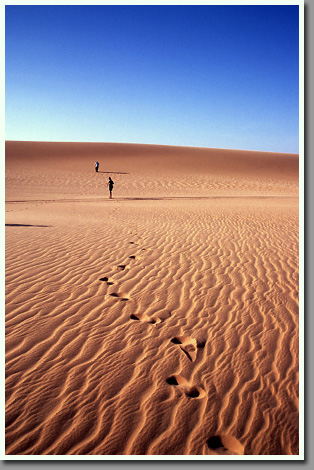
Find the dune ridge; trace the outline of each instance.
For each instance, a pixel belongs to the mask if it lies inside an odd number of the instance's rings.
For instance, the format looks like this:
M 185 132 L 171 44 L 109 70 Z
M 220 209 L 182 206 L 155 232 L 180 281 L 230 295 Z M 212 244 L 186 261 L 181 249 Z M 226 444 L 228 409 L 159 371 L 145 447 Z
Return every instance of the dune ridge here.
M 299 451 L 298 394 L 298 295 L 298 157 L 288 155 L 262 154 L 256 155 L 258 170 L 254 168 L 254 154 L 245 152 L 110 144 L 59 144 L 6 142 L 6 454 L 12 455 L 202 455 L 208 458 L 227 455 L 297 455 Z M 105 185 L 109 174 L 115 179 L 114 200 L 109 200 Z M 96 149 L 101 171 L 112 172 L 95 174 L 93 166 Z

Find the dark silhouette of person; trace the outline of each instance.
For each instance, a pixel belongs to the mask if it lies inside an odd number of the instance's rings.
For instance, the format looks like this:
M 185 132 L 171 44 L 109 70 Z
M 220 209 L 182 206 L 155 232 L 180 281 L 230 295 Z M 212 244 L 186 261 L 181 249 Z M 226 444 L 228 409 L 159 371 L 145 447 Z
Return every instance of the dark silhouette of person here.
M 99 166 L 99 162 L 97 162 L 99 161 L 95 162 L 95 171 L 98 172 Z
M 109 198 L 112 199 L 112 192 L 114 183 L 112 179 L 111 178 L 110 176 L 109 179 L 109 180 L 107 184 L 109 188 L 110 195 Z

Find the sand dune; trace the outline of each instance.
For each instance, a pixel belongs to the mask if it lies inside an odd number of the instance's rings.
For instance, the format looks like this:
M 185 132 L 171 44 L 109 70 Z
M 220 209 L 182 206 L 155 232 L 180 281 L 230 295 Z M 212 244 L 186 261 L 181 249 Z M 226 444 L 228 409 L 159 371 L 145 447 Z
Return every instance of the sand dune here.
M 298 156 L 257 152 L 123 144 L 87 144 L 6 142 L 6 453 L 11 455 L 200 455 L 209 458 L 227 455 L 295 455 L 299 454 L 298 273 Z M 110 174 L 116 184 L 110 201 L 106 183 Z M 100 161 L 100 174 L 94 171 L 95 160 Z

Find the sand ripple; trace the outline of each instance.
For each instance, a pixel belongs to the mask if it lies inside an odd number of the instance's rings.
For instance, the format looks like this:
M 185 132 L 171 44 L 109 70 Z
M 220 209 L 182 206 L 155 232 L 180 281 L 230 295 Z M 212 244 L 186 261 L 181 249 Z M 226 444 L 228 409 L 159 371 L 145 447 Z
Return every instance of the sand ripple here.
M 136 233 L 129 218 L 127 205 L 119 207 L 124 223 L 121 228 L 118 217 L 111 220 L 110 229 L 87 229 L 83 235 L 76 229 L 60 231 L 57 239 L 50 228 L 9 227 L 7 253 L 7 311 L 6 336 L 7 452 L 13 454 L 206 454 L 228 452 L 258 454 L 296 453 L 298 449 L 297 428 L 298 398 L 298 309 L 297 252 L 290 247 L 297 246 L 296 235 L 278 224 L 278 214 L 265 214 L 261 209 L 258 218 L 242 209 L 215 211 L 205 204 L 195 211 L 190 203 L 182 212 L 179 223 L 172 202 L 160 209 L 155 207 L 136 211 Z M 147 217 L 154 219 L 154 225 L 147 229 Z M 30 243 L 32 247 L 31 257 L 24 259 Z

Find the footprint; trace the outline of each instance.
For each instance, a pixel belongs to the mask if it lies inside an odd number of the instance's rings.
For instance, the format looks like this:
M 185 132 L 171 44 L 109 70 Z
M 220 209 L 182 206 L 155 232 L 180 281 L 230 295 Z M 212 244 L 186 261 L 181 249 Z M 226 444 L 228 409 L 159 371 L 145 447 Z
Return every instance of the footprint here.
M 211 437 L 207 440 L 207 445 L 211 454 L 221 455 L 223 454 L 228 455 L 244 455 L 244 447 L 236 438 L 231 435 L 226 435 L 223 434 L 219 435 L 215 435 Z
M 117 292 L 112 292 L 114 293 L 108 294 L 112 297 L 117 298 L 122 301 L 128 301 L 129 299 L 125 294 Z
M 197 340 L 191 337 L 185 336 L 179 336 L 181 337 L 176 337 L 171 340 L 172 343 L 180 345 L 180 349 L 184 352 L 190 361 L 193 362 L 196 360 L 197 352 L 197 347 L 201 347 L 197 342 Z
M 108 285 L 112 285 L 115 283 L 112 281 L 113 280 L 107 277 L 104 277 L 98 280 L 108 283 L 106 284 Z
M 156 324 L 164 322 L 165 320 L 171 316 L 171 312 L 167 310 L 163 310 L 159 312 L 158 311 L 157 315 L 151 316 L 151 317 L 144 313 L 142 314 L 133 314 L 129 317 L 133 320 L 135 320 L 145 322 L 152 324 Z
M 132 255 L 128 258 L 133 259 L 137 258 L 135 257 L 137 256 Z
M 179 385 L 183 385 L 187 384 L 187 380 L 183 377 L 180 375 L 173 375 L 166 379 L 166 381 L 169 385 L 173 385 L 175 386 Z
M 136 314 L 131 314 L 130 317 L 132 320 L 145 322 L 153 324 L 157 323 L 156 322 L 154 319 L 150 319 L 147 315 L 143 314 L 139 314 L 135 315 Z
M 126 266 L 127 265 L 119 265 L 116 267 L 122 271 L 125 270 Z
M 206 344 L 206 340 L 204 339 L 205 340 L 201 339 L 203 340 L 197 340 L 197 345 L 198 349 L 204 349 L 204 348 Z
M 196 398 L 200 399 L 205 397 L 205 392 L 201 387 L 197 387 L 193 386 L 191 387 L 185 391 L 186 396 L 190 398 Z
M 178 387 L 179 390 L 184 393 L 186 397 L 190 398 L 194 398 L 201 399 L 205 397 L 205 393 L 204 389 L 200 386 L 191 386 L 185 378 L 180 375 L 173 375 L 166 379 L 166 381 L 169 385 Z

